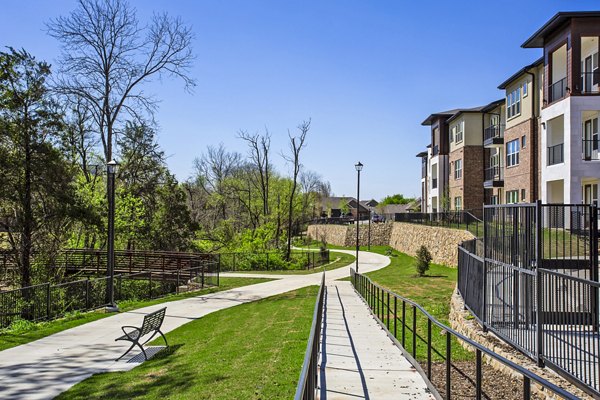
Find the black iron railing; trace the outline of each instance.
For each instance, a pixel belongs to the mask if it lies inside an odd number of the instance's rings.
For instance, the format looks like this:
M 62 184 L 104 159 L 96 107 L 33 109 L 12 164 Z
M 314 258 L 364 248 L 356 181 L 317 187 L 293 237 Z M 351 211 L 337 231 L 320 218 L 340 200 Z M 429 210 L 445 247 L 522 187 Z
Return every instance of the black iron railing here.
M 309 224 L 327 224 L 342 225 L 346 225 L 353 224 L 356 220 L 352 217 L 322 217 L 320 218 L 316 218 L 310 221 L 309 220 Z
M 404 222 L 424 225 L 437 226 L 468 230 L 478 238 L 483 232 L 482 227 L 483 227 L 482 214 L 482 210 L 462 210 L 458 211 L 451 211 L 432 213 L 397 213 L 394 220 L 397 222 Z
M 432 156 L 437 156 L 439 153 L 439 147 L 438 145 L 434 145 L 432 149 Z
M 565 144 L 561 143 L 560 144 L 549 146 L 547 150 L 548 150 L 548 159 L 547 164 L 548 166 L 557 164 L 565 162 L 564 161 L 564 145 Z
M 325 281 L 325 273 L 323 273 L 315 307 L 313 314 L 313 319 L 303 364 L 294 399 L 297 400 L 314 400 L 316 396 L 318 373 L 318 363 L 320 343 L 324 302 L 324 298 L 326 290 Z
M 579 399 L 571 394 L 536 374 L 512 362 L 478 343 L 473 341 L 437 320 L 418 304 L 380 286 L 364 275 L 358 274 L 351 268 L 351 278 L 355 289 L 371 309 L 379 323 L 393 340 L 399 346 L 412 358 L 412 362 L 417 363 L 421 360 L 422 366 L 418 365 L 430 380 L 432 376 L 432 366 L 434 355 L 443 359 L 445 366 L 445 384 L 443 390 L 445 399 L 449 400 L 454 397 L 451 376 L 451 372 L 453 368 L 459 369 L 451 360 L 453 338 L 475 350 L 476 358 L 475 379 L 465 379 L 465 382 L 472 382 L 475 392 L 475 399 L 489 398 L 485 392 L 483 383 L 485 379 L 482 369 L 484 355 L 503 364 L 522 377 L 523 385 L 523 399 L 530 399 L 532 382 L 564 399 Z M 445 335 L 445 348 L 436 348 L 432 339 L 434 335 Z M 419 326 L 427 326 L 423 331 L 419 331 Z M 426 321 L 425 325 L 417 321 Z
M 567 89 L 567 81 L 566 77 L 554 83 L 549 86 L 549 99 L 550 103 L 554 102 L 561 99 L 565 97 Z
M 582 72 L 581 77 L 580 83 L 581 87 L 581 93 L 597 93 L 600 91 L 599 87 L 600 79 L 600 69 L 596 69 L 595 71 L 589 72 Z
M 94 310 L 108 305 L 106 295 L 107 277 L 91 278 L 56 284 L 48 283 L 0 292 L 0 329 L 10 326 L 12 322 L 19 319 L 33 321 L 49 320 L 61 317 L 71 312 Z M 115 297 L 116 301 L 152 299 L 179 292 L 184 285 L 188 291 L 192 288 L 202 288 L 206 286 L 219 286 L 219 262 L 201 260 L 196 260 L 191 267 L 166 273 L 149 271 L 130 274 L 115 274 Z
M 459 248 L 459 290 L 467 307 L 483 326 L 542 365 L 549 366 L 594 396 L 600 396 L 600 338 L 598 334 L 600 319 L 600 285 L 598 277 L 598 212 L 595 205 L 567 204 L 537 204 L 486 206 L 484 210 L 484 238 L 482 246 L 472 241 L 465 242 Z
M 489 182 L 497 181 L 499 182 L 504 180 L 504 170 L 503 166 L 497 165 L 495 166 L 489 167 L 484 170 L 484 181 Z
M 330 262 L 330 254 L 329 250 L 322 250 L 318 251 L 292 252 L 290 260 L 285 260 L 280 252 L 246 253 L 239 252 L 223 253 L 217 253 L 218 259 L 221 267 L 221 271 L 261 271 L 299 269 L 314 269 Z
M 505 125 L 503 124 L 496 124 L 486 127 L 484 130 L 484 142 L 491 141 L 493 141 L 493 139 L 500 139 L 504 137 L 504 131 Z
M 582 158 L 587 161 L 590 160 L 598 160 L 600 159 L 598 150 L 600 146 L 599 140 L 589 139 L 582 139 Z

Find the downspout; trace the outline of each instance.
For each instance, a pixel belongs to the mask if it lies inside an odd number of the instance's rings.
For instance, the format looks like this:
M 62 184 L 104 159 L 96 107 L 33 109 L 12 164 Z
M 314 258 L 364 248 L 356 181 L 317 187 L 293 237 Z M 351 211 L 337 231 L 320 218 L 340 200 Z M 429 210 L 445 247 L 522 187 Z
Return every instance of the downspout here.
M 534 73 L 528 72 L 534 65 L 530 65 L 524 72 L 532 77 L 532 87 L 531 108 L 532 118 L 534 122 L 532 132 L 532 144 L 534 172 L 533 175 L 533 191 L 531 201 L 536 201 L 539 199 L 538 194 L 539 178 L 538 180 L 540 167 L 538 164 L 538 122 L 536 114 L 536 77 Z

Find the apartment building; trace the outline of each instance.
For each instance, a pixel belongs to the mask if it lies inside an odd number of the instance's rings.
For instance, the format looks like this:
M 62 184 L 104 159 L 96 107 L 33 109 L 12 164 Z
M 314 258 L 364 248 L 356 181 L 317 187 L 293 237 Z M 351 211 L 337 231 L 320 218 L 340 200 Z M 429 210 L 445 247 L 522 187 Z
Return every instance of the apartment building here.
M 490 125 L 484 133 L 484 144 L 488 153 L 485 186 L 491 195 L 487 198 L 486 204 L 506 204 L 522 202 L 533 202 L 539 198 L 540 172 L 539 139 L 541 84 L 543 77 L 543 59 L 540 58 L 530 65 L 524 67 L 500 84 L 498 88 L 505 91 L 505 105 L 500 113 L 505 122 L 501 122 L 498 126 L 494 125 L 495 121 L 490 121 Z
M 422 123 L 432 127 L 431 144 L 426 151 L 418 154 L 422 161 L 422 209 L 431 212 L 443 209 L 457 209 L 480 208 L 481 203 L 496 204 L 531 202 L 541 199 L 544 203 L 569 203 L 573 204 L 597 202 L 600 179 L 599 129 L 600 107 L 600 73 L 598 57 L 600 46 L 600 12 L 562 12 L 557 14 L 523 43 L 522 48 L 543 48 L 543 57 L 522 68 L 497 87 L 505 92 L 505 99 L 479 108 L 448 111 L 432 115 Z M 444 194 L 450 204 L 439 205 Z M 471 183 L 481 181 L 480 191 Z M 447 134 L 447 147 L 434 148 L 445 144 Z M 481 163 L 476 159 L 481 153 Z
M 543 48 L 543 74 L 541 88 L 542 101 L 540 115 L 541 172 L 540 177 L 541 198 L 543 202 L 576 204 L 597 202 L 600 173 L 598 122 L 600 111 L 600 72 L 598 68 L 598 57 L 600 46 L 600 12 L 563 12 L 557 14 L 523 43 L 522 48 Z
M 417 155 L 423 159 L 425 153 L 427 153 L 427 160 L 426 179 L 422 178 L 422 185 L 426 185 L 422 190 L 422 199 L 424 199 L 421 209 L 429 213 L 434 213 L 448 208 L 446 204 L 441 204 L 447 198 L 447 194 L 449 181 L 449 134 L 447 120 L 455 114 L 459 110 L 451 110 L 432 114 L 423 121 L 422 126 L 431 126 L 431 141 L 426 152 L 422 152 Z

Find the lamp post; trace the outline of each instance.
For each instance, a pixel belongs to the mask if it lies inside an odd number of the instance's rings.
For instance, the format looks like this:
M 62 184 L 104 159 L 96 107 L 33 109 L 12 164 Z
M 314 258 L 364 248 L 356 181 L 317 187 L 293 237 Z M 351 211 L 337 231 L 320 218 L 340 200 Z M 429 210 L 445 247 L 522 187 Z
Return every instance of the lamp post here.
M 107 290 L 106 299 L 108 304 L 107 311 L 119 311 L 114 299 L 114 229 L 115 207 L 115 176 L 118 163 L 114 160 L 112 160 L 107 163 L 107 186 L 108 208 L 108 224 L 107 247 Z
M 356 202 L 357 200 L 356 213 L 356 272 L 359 273 L 359 267 L 358 263 L 359 261 L 359 227 L 360 217 L 359 219 L 360 211 L 360 173 L 364 165 L 359 161 L 355 166 L 357 173 L 357 197 Z

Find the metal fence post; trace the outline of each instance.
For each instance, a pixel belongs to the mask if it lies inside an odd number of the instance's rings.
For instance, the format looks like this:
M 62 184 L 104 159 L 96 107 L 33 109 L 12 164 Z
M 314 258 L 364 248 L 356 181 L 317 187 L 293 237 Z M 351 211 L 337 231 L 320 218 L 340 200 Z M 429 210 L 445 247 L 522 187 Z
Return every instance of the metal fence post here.
M 86 289 L 85 298 L 86 310 L 90 308 L 90 300 L 89 296 L 90 286 L 90 281 L 89 276 L 86 281 Z
M 51 306 L 50 308 L 51 294 L 51 287 L 50 283 L 47 283 L 46 294 L 46 311 L 47 319 L 50 319 L 50 314 Z
M 150 270 L 149 275 L 149 297 L 151 300 L 152 296 L 152 273 Z
M 535 276 L 536 282 L 536 324 L 537 346 L 537 360 L 538 366 L 543 367 L 543 354 L 544 350 L 543 337 L 543 291 L 542 282 L 543 278 L 540 270 L 543 266 L 543 248 L 542 244 L 543 236 L 543 221 L 541 200 L 536 200 L 536 272 Z
M 481 312 L 482 328 L 484 332 L 487 332 L 487 275 L 488 267 L 487 269 L 488 261 L 487 263 L 488 251 L 487 247 L 488 235 L 488 226 L 487 215 L 490 214 L 486 212 L 485 203 L 483 206 L 483 245 L 482 284 L 483 285 L 482 292 L 482 305 Z

